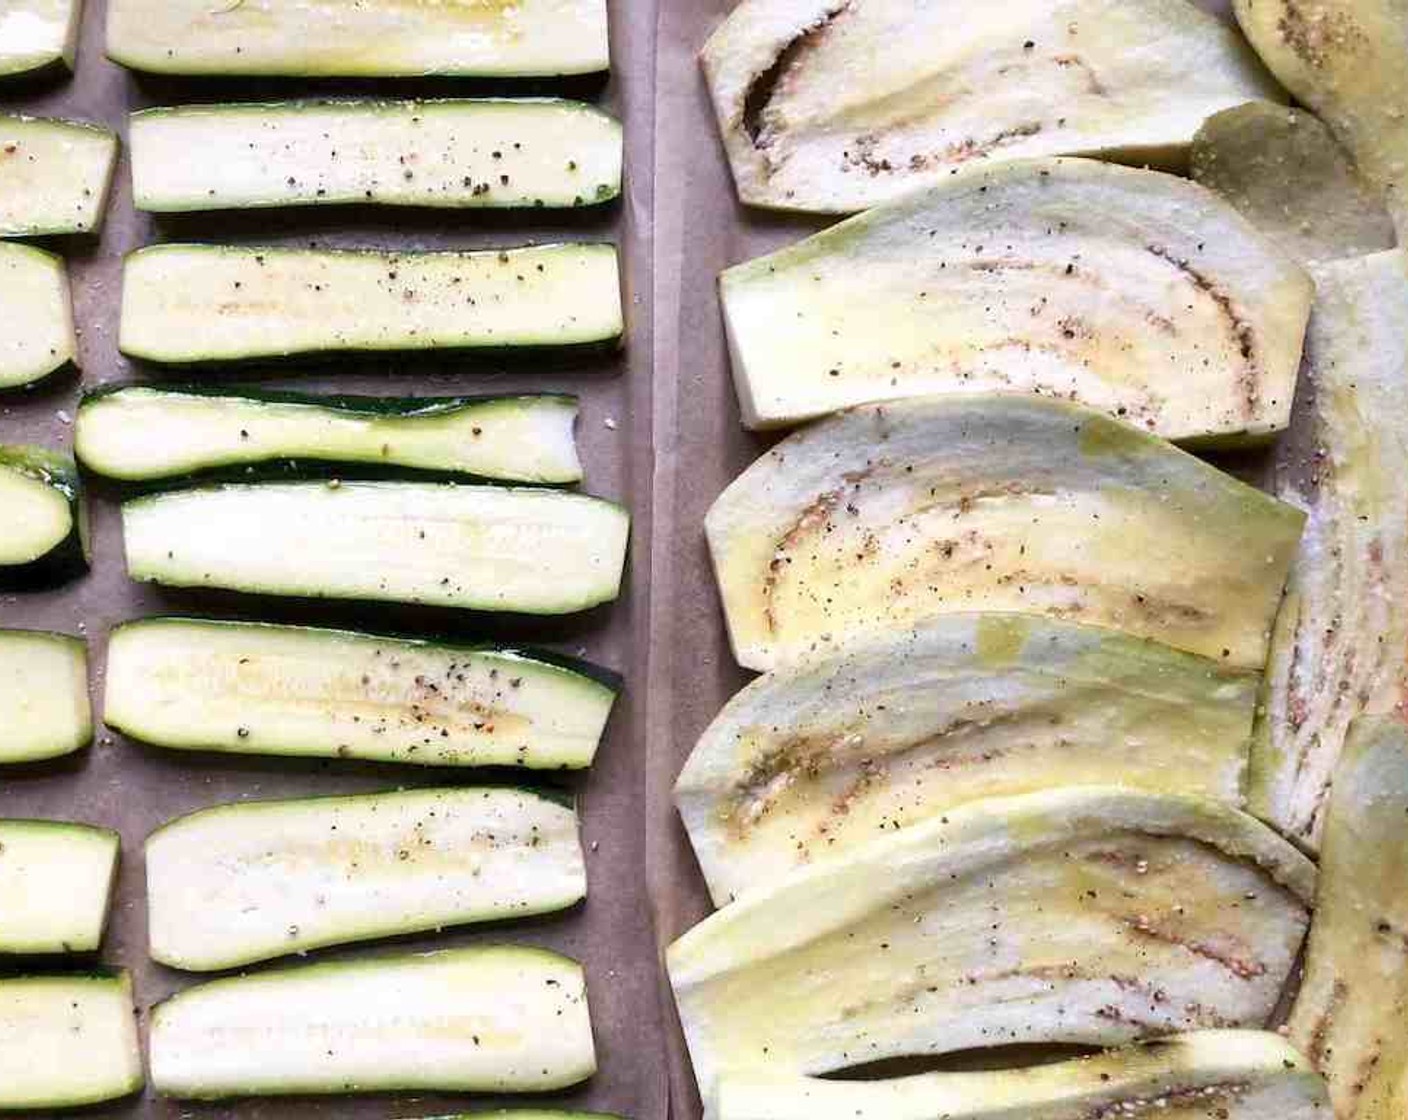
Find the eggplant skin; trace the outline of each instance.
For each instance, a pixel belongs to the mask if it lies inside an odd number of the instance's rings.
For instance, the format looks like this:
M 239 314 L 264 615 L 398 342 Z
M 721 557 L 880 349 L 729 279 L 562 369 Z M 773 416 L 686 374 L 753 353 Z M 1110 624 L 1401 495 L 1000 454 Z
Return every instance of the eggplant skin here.
M 977 5 L 965 0 L 744 0 L 710 40 L 701 55 L 740 197 L 747 203 L 776 209 L 833 213 L 855 212 L 942 180 L 963 166 L 1040 155 L 1085 154 L 1179 168 L 1198 125 L 1210 114 L 1245 101 L 1280 96 L 1277 87 L 1234 31 L 1185 0 L 1021 0 Z
M 844 855 L 886 833 L 929 820 L 963 802 L 1104 780 L 1114 772 L 1125 785 L 1157 792 L 1198 794 L 1240 805 L 1260 675 L 1115 632 L 1026 614 L 962 614 L 933 618 L 915 628 L 883 635 L 836 657 L 810 661 L 762 677 L 733 699 L 700 739 L 676 786 L 676 800 L 717 905 L 818 860 Z
M 1314 927 L 1310 936 L 1305 978 L 1290 1018 L 1290 1036 L 1328 1078 L 1336 1115 L 1344 1120 L 1399 1120 L 1408 1114 L 1408 880 L 1408 728 L 1395 717 L 1365 717 L 1354 722 L 1335 776 L 1325 829 Z

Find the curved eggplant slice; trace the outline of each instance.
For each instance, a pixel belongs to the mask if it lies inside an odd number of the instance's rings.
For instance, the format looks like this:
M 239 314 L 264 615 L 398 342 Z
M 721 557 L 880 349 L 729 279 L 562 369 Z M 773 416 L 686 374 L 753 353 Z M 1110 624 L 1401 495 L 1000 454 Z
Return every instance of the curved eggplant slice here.
M 1300 843 L 1312 847 L 1318 842 L 1326 799 L 1349 725 L 1360 713 L 1388 713 L 1404 705 L 1408 620 L 1401 605 L 1408 600 L 1408 496 L 1401 482 L 1408 457 L 1408 265 L 1398 251 L 1317 267 L 1319 294 L 1308 337 L 1306 377 L 1315 393 L 1310 418 L 1316 477 L 1304 547 L 1292 570 L 1287 598 L 1276 625 L 1266 677 L 1266 692 L 1253 743 L 1249 799 L 1252 810 Z M 1295 496 L 1294 481 L 1281 485 L 1283 495 Z
M 1105 626 L 1243 668 L 1262 669 L 1272 623 L 1304 520 L 1302 513 L 1233 479 L 1163 441 L 1081 408 L 1014 395 L 928 398 L 855 408 L 788 438 L 750 467 L 716 502 L 705 521 L 735 654 L 749 668 L 767 670 L 937 615 L 977 611 L 1016 611 Z
M 1213 192 L 1173 176 L 1076 159 L 1022 161 L 964 173 L 892 205 L 868 212 L 788 248 L 727 270 L 720 281 L 738 394 L 749 427 L 790 424 L 855 404 L 928 393 L 1021 392 L 1077 401 L 1173 440 L 1225 443 L 1261 439 L 1287 426 L 1313 287 L 1303 269 Z
M 707 1099 L 721 1073 L 823 1074 L 890 1058 L 951 1053 L 1006 1044 L 1112 1045 L 1189 1030 L 1261 1026 L 1272 1013 L 1306 931 L 1316 875 L 1311 862 L 1259 821 L 1216 801 L 1107 787 L 1071 788 L 977 802 L 746 895 L 685 935 L 669 950 L 669 970 L 701 1090 Z
M 1291 1037 L 1328 1078 L 1337 1116 L 1351 1120 L 1396 1120 L 1408 1114 L 1408 884 L 1408 729 L 1395 719 L 1367 718 L 1354 723 L 1336 778 L 1327 816 L 1314 927 L 1309 943 L 1306 975 L 1290 1021 Z
M 1191 151 L 1191 173 L 1196 182 L 1218 193 L 1290 255 L 1304 261 L 1320 261 L 1363 255 L 1393 248 L 1397 242 L 1393 223 L 1379 196 L 1362 181 L 1350 157 L 1325 124 L 1309 112 L 1267 102 L 1254 102 L 1221 112 L 1207 120 L 1194 139 Z
M 1031 1068 L 971 1073 L 939 1073 L 876 1081 L 849 1082 L 797 1077 L 723 1077 L 714 1114 L 716 1120 L 815 1120 L 819 1117 L 845 1117 L 851 1120 L 1028 1120 L 1103 1120 L 1150 1116 L 1173 1120 L 1331 1120 L 1325 1081 L 1311 1070 L 1304 1057 L 1275 1033 L 1256 1031 L 1202 1031 L 1132 1046 L 1094 1057 Z
M 885 831 L 911 827 L 964 802 L 1073 784 L 1099 783 L 1118 773 L 1123 784 L 1156 792 L 1199 794 L 1239 805 L 1260 676 L 1137 638 L 1035 616 L 991 614 L 943 616 L 861 646 L 842 656 L 785 669 L 761 678 L 735 697 L 703 735 L 676 786 L 676 801 L 717 905 L 819 859 L 845 855 Z
M 943 179 L 966 163 L 1043 155 L 1086 154 L 1165 165 L 1182 164 L 1194 132 L 1208 115 L 1246 100 L 1278 96 L 1275 84 L 1233 30 L 1184 0 L 1017 0 L 976 6 L 963 0 L 745 0 L 709 41 L 702 56 L 740 196 L 747 203 L 773 208 L 837 213 L 858 211 Z

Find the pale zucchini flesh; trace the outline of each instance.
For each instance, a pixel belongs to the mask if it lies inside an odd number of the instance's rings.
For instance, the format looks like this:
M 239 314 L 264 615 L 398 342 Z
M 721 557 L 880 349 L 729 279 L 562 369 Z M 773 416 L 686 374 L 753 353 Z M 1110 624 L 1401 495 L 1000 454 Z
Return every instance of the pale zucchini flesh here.
M 1408 600 L 1408 498 L 1403 489 L 1403 466 L 1408 458 L 1408 269 L 1400 251 L 1323 264 L 1317 268 L 1318 298 L 1307 341 L 1306 377 L 1314 391 L 1305 419 L 1307 441 L 1317 449 L 1312 494 L 1302 497 L 1297 479 L 1284 480 L 1278 487 L 1287 498 L 1307 504 L 1310 513 L 1304 546 L 1293 567 L 1286 602 L 1278 618 L 1266 675 L 1266 692 L 1254 739 L 1249 799 L 1252 810 L 1303 845 L 1313 848 L 1318 842 L 1336 766 L 1350 723 L 1362 713 L 1385 714 L 1401 709 L 1405 694 L 1408 623 L 1400 604 Z
M 30 386 L 76 365 L 77 345 L 66 266 L 60 257 L 32 247 L 17 244 L 0 244 L 0 393 Z
M 987 1072 L 930 1074 L 882 1080 L 849 1082 L 796 1077 L 723 1078 L 713 1114 L 714 1120 L 984 1120 L 1070 1120 L 1155 1116 L 1165 1120 L 1331 1120 L 1325 1085 L 1299 1052 L 1273 1032 L 1212 1030 L 1174 1036 L 1089 1058 L 1043 1066 Z
M 1158 792 L 1198 794 L 1240 805 L 1260 675 L 1121 634 L 1032 615 L 950 615 L 874 640 L 834 658 L 811 661 L 764 676 L 735 697 L 704 733 L 678 780 L 675 799 L 715 901 L 720 905 L 821 859 L 844 856 L 881 835 L 932 819 L 961 803 L 1071 784 L 1098 783 L 1117 773 L 1122 784 Z
M 118 141 L 112 132 L 97 125 L 65 120 L 0 114 L 0 236 L 29 236 L 97 232 L 103 220 L 117 157 Z
M 747 425 L 759 428 L 786 425 L 864 402 L 940 393 L 1011 392 L 1073 400 L 1175 441 L 1233 442 L 1264 439 L 1287 426 L 1313 287 L 1303 269 L 1213 192 L 1174 176 L 1080 159 L 1023 160 L 974 170 L 842 223 L 790 247 L 726 270 L 720 281 L 736 386 Z
M 83 0 L 11 0 L 0 13 L 0 78 L 31 74 L 58 66 L 71 70 L 74 64 Z
M 1288 569 L 1301 537 L 1304 515 L 1157 439 L 1096 413 L 1055 402 L 1006 395 L 927 398 L 859 407 L 794 434 L 756 462 L 715 502 L 705 524 L 735 654 L 749 668 L 767 670 L 939 615 L 980 611 L 1032 613 L 1116 629 L 1240 668 L 1260 670 Z
M 0 820 L 0 954 L 35 955 L 93 952 L 99 949 L 107 919 L 120 848 L 119 834 L 106 829 L 60 821 Z
M 1182 166 L 1192 136 L 1208 115 L 1249 100 L 1280 96 L 1275 84 L 1234 30 L 1184 0 L 1019 0 L 976 6 L 961 0 L 917 4 L 907 0 L 744 0 L 704 47 L 703 60 L 740 197 L 749 204 L 791 210 L 852 213 L 941 181 L 964 166 L 1037 156 L 1087 155 L 1168 166 Z
M 140 71 L 174 74 L 407 77 L 440 75 L 498 77 L 590 74 L 610 68 L 606 0 L 488 0 L 482 3 L 447 4 L 433 0 L 372 0 L 352 5 L 333 0 L 292 3 L 287 0 L 249 0 L 234 7 L 216 8 L 202 0 L 116 0 L 108 7 L 107 54 L 113 61 Z
M 322 353 L 523 348 L 615 345 L 624 330 L 616 250 L 608 244 L 565 244 L 492 251 L 397 252 L 365 250 L 313 250 L 168 244 L 139 249 L 125 261 L 119 344 L 127 356 L 168 364 L 241 361 Z
M 75 425 L 75 453 L 84 467 L 108 478 L 143 483 L 263 470 L 285 474 L 290 467 L 378 471 L 399 469 L 461 474 L 487 479 L 555 485 L 580 481 L 583 473 L 573 432 L 578 410 L 575 397 L 545 395 L 490 398 L 347 398 L 131 386 L 87 396 L 78 410 Z
M 145 1084 L 131 981 L 125 972 L 112 976 L 73 976 L 0 978 L 0 1111 L 34 1114 L 37 1109 L 80 1107 L 108 1102 L 136 1093 Z
M 630 520 L 624 508 L 600 499 L 565 491 L 407 482 L 338 482 L 333 481 L 200 488 L 132 500 L 123 505 L 123 528 L 129 574 L 135 580 L 179 587 L 209 587 L 275 595 L 385 601 L 544 615 L 573 613 L 616 599 L 621 587 Z
M 88 686 L 86 642 L 67 635 L 0 629 L 0 764 L 34 762 L 70 754 L 85 747 L 91 741 L 93 728 Z
M 514 651 L 310 628 L 169 618 L 130 622 L 112 631 L 108 653 L 104 718 L 110 726 L 145 742 L 172 749 L 357 759 L 439 766 L 515 766 L 530 769 L 582 769 L 592 762 L 615 699 L 616 687 L 593 678 L 589 667 L 571 668 Z
M 1408 732 L 1398 718 L 1368 717 L 1355 721 L 1336 773 L 1324 834 L 1316 915 L 1310 938 L 1304 980 L 1290 1019 L 1290 1036 L 1328 1078 L 1337 1116 L 1349 1120 L 1396 1120 L 1408 1113 L 1408 898 L 1403 887 L 1408 878 Z
M 160 1095 L 185 1099 L 218 1099 L 262 1095 L 430 1090 L 490 1092 L 543 1092 L 570 1087 L 592 1076 L 596 1062 L 582 966 L 547 950 L 496 946 L 310 966 L 217 981 L 185 991 L 154 1009 L 151 1024 L 151 1078 Z
M 530 916 L 565 909 L 586 897 L 586 880 L 576 812 L 570 805 L 529 791 L 506 788 L 456 788 L 279 802 L 237 803 L 202 811 L 164 826 L 147 840 L 146 856 L 150 954 L 157 962 L 194 972 L 225 969 L 328 946 L 480 922 Z
M 620 194 L 623 134 L 618 122 L 589 104 L 547 98 L 425 101 L 315 101 L 268 104 L 197 105 L 146 110 L 132 115 L 130 132 L 135 206 L 144 211 L 165 212 L 351 203 L 452 208 L 573 207 L 605 202 Z
M 72 459 L 41 447 L 21 445 L 0 445 L 0 523 L 6 530 L 0 537 L 0 588 L 48 585 L 71 577 L 87 567 L 87 531 L 80 479 Z
M 1264 1026 L 1277 1003 L 1307 928 L 1315 881 L 1314 865 L 1264 824 L 1218 801 L 1105 787 L 1069 787 L 1059 790 L 974 802 L 743 896 L 690 931 L 668 950 L 669 971 L 702 1094 L 709 1099 L 723 1075 L 821 1075 L 888 1059 L 1024 1044 L 1113 1045 L 1191 1030 Z

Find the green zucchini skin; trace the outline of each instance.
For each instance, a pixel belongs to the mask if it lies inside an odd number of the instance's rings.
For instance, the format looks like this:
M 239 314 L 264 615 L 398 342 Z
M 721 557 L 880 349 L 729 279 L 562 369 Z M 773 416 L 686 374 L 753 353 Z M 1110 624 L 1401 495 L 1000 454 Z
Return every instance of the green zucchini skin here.
M 378 397 L 252 389 L 231 390 L 213 386 L 114 384 L 85 393 L 77 413 L 74 438 L 78 460 L 85 469 L 137 493 L 227 483 L 308 479 L 385 480 L 433 480 L 564 486 L 580 482 L 583 474 L 572 431 L 578 414 L 578 398 L 570 394 L 472 395 L 449 397 Z M 288 416 L 288 405 L 300 410 L 311 425 L 321 420 L 331 424 L 404 420 L 409 423 L 404 435 L 414 443 L 416 421 L 463 421 L 465 442 L 476 440 L 487 430 L 493 439 L 497 411 L 519 412 L 522 417 L 558 421 L 545 436 L 573 447 L 550 448 L 540 443 L 497 460 L 465 454 L 455 463 L 447 446 L 440 458 L 392 449 L 390 442 L 381 442 L 381 455 L 370 454 L 371 440 L 356 458 L 332 444 L 324 454 L 309 444 L 290 454 L 277 453 L 278 442 L 243 453 L 230 451 L 239 443 L 203 447 L 199 452 L 184 452 L 181 465 L 162 465 L 158 456 L 144 451 L 137 461 L 121 462 L 119 455 L 91 447 L 103 407 L 129 399 L 137 403 L 139 424 L 143 408 L 159 408 L 167 402 L 177 411 L 195 397 L 231 407 L 231 424 L 246 423 L 260 404 Z M 498 435 L 499 440 L 520 449 L 522 442 Z M 247 439 L 250 433 L 241 427 L 239 435 Z M 470 427 L 482 414 L 484 423 Z
M 8 471 L 43 484 L 62 496 L 68 505 L 70 524 L 67 534 L 42 555 L 28 562 L 13 564 L 0 563 L 0 590 L 33 590 L 50 588 L 73 580 L 88 570 L 89 558 L 87 516 L 82 482 L 76 466 L 71 458 L 41 447 L 25 445 L 0 445 L 0 471 Z M 0 523 L 4 523 L 4 511 L 0 509 Z

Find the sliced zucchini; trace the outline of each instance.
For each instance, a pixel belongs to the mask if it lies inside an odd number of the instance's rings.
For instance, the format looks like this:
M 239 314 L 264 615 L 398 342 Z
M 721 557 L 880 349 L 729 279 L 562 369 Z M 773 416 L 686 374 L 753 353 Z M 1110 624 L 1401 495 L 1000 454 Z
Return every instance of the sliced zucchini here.
M 120 840 L 116 831 L 60 821 L 0 820 L 0 954 L 32 955 L 97 951 L 102 941 L 119 856 Z
M 452 252 L 268 249 L 173 244 L 152 246 L 131 254 L 125 263 L 119 344 L 126 355 L 155 362 L 189 364 L 323 353 L 579 346 L 617 343 L 623 328 L 616 250 L 607 244 L 562 244 L 502 251 Z
M 548 913 L 567 908 L 586 896 L 586 880 L 576 812 L 570 805 L 526 790 L 463 787 L 296 801 L 231 804 L 199 812 L 164 826 L 146 844 L 150 954 L 157 962 L 192 971 L 225 969 L 328 946 L 471 923 Z
M 0 12 L 0 78 L 31 74 L 57 67 L 73 70 L 83 0 L 10 0 Z
M 181 993 L 154 1009 L 151 1025 L 151 1073 L 154 1086 L 164 1097 L 216 1099 L 261 1095 L 426 1090 L 537 1092 L 565 1088 L 589 1078 L 596 1067 L 584 976 L 579 964 L 549 951 L 518 946 L 494 946 L 310 966 L 216 981 Z
M 1031 615 L 949 615 L 863 643 L 842 656 L 809 662 L 762 677 L 733 699 L 701 737 L 676 786 L 676 801 L 716 903 L 723 905 L 747 890 L 769 884 L 816 860 L 845 854 L 882 834 L 928 820 L 965 801 L 1105 780 L 1117 773 L 1124 785 L 1159 792 L 1200 794 L 1239 805 L 1260 676 L 1117 633 Z
M 1399 605 L 1408 600 L 1408 495 L 1403 488 L 1403 467 L 1408 458 L 1408 273 L 1402 253 L 1392 252 L 1317 267 L 1318 298 L 1308 337 L 1306 376 L 1314 390 L 1304 443 L 1316 448 L 1314 492 L 1308 502 L 1298 497 L 1295 479 L 1281 483 L 1284 495 L 1306 503 L 1311 511 L 1305 545 L 1293 568 L 1288 596 L 1277 622 L 1266 677 L 1266 692 L 1254 739 L 1249 797 L 1251 809 L 1300 843 L 1312 848 L 1318 843 L 1326 801 L 1348 727 L 1362 712 L 1385 714 L 1400 708 L 1404 694 L 1408 617 Z
M 309 396 L 287 393 L 218 391 L 130 386 L 88 394 L 79 408 L 75 424 L 75 450 L 81 464 L 98 475 L 129 482 L 156 482 L 232 474 L 299 472 L 317 464 L 348 470 L 394 468 L 464 474 L 490 479 L 547 484 L 574 483 L 583 478 L 573 433 L 578 410 L 575 397 L 552 395 L 481 398 L 390 398 Z
M 1295 1049 L 1274 1033 L 1254 1031 L 1202 1031 L 1132 1046 L 1095 1057 L 1028 1068 L 986 1072 L 930 1074 L 883 1080 L 849 1082 L 797 1077 L 723 1077 L 714 1114 L 716 1120 L 818 1120 L 823 1117 L 853 1120 L 1068 1120 L 1155 1116 L 1168 1120 L 1330 1120 L 1331 1112 L 1324 1082 Z
M 24 587 L 56 583 L 87 569 L 87 528 L 80 481 L 74 461 L 66 456 L 35 446 L 0 445 L 0 523 L 6 530 L 0 537 L 0 588 Z
M 144 1083 L 131 981 L 126 971 L 110 976 L 65 976 L 0 978 L 0 1112 L 93 1105 L 121 1098 L 139 1091 Z
M 197 105 L 146 110 L 131 117 L 134 202 L 140 210 L 164 212 L 339 203 L 369 203 L 450 208 L 581 206 L 616 198 L 621 187 L 622 131 L 618 122 L 589 104 L 551 98 L 421 101 L 313 101 L 270 104 Z
M 1278 96 L 1278 89 L 1234 30 L 1184 0 L 1019 0 L 978 6 L 958 0 L 919 4 L 877 0 L 744 0 L 704 47 L 703 60 L 740 196 L 748 204 L 792 210 L 852 213 L 941 181 L 966 164 L 1035 156 L 1078 154 L 1173 166 L 1185 163 L 1189 141 L 1207 115 L 1249 100 Z
M 1310 262 L 1357 256 L 1393 248 L 1396 242 L 1395 228 L 1382 200 L 1362 180 L 1348 154 L 1324 123 L 1309 112 L 1267 102 L 1253 102 L 1210 116 L 1195 137 L 1191 153 L 1192 178 L 1222 196 L 1256 226 L 1297 259 Z
M 85 122 L 0 114 L 0 236 L 27 236 L 97 232 L 102 224 L 117 158 L 118 141 L 114 133 L 103 127 Z
M 1107 787 L 1070 788 L 976 802 L 745 895 L 686 934 L 668 952 L 669 971 L 702 1092 L 709 1099 L 721 1074 L 824 1074 L 886 1059 L 1019 1044 L 1112 1045 L 1189 1030 L 1262 1026 L 1277 1004 L 1307 927 L 1315 880 L 1314 864 L 1260 822 L 1220 802 Z
M 59 634 L 0 629 L 0 763 L 33 762 L 66 755 L 86 747 L 92 738 L 92 719 L 88 688 L 86 643 L 81 639 Z
M 112 630 L 108 652 L 104 719 L 110 726 L 143 741 L 172 749 L 360 759 L 444 766 L 509 765 L 535 769 L 581 769 L 591 764 L 615 699 L 616 687 L 596 679 L 593 667 L 559 665 L 513 651 L 309 628 L 157 617 L 128 623 Z
M 1078 401 L 1170 439 L 1225 443 L 1265 438 L 1287 426 L 1313 287 L 1303 270 L 1224 201 L 1205 189 L 1173 176 L 1082 160 L 1026 160 L 972 171 L 833 227 L 793 246 L 726 270 L 720 284 L 738 394 L 750 428 L 789 424 L 859 403 L 921 394 L 990 391 L 1030 393 Z
M 125 502 L 122 513 L 129 574 L 134 580 L 180 587 L 212 587 L 266 594 L 419 603 L 479 610 L 542 614 L 574 613 L 616 599 L 621 587 L 630 521 L 625 509 L 605 500 L 563 491 L 400 482 L 339 482 L 333 481 L 202 488 Z
M 767 670 L 944 613 L 1016 610 L 1118 629 L 1237 667 L 1259 670 L 1265 662 L 1269 632 L 1300 537 L 1304 515 L 1157 439 L 1098 414 L 1061 403 L 1007 395 L 927 398 L 857 408 L 820 423 L 778 444 L 731 485 L 709 511 L 706 527 L 736 657 L 746 667 Z
M 0 340 L 0 392 L 27 387 L 76 366 L 77 346 L 67 273 L 63 260 L 56 255 L 24 245 L 0 244 Z
M 115 0 L 108 6 L 107 55 L 128 68 L 154 73 L 185 74 L 389 77 L 454 76 L 550 76 L 595 73 L 610 67 L 606 0 L 518 0 L 447 4 L 440 0 L 369 0 L 350 6 L 340 0 L 311 0 L 293 5 L 282 0 L 248 0 L 227 8 L 215 8 L 204 0 Z
M 1309 943 L 1305 977 L 1291 1017 L 1290 1036 L 1328 1078 L 1336 1116 L 1360 1120 L 1395 1120 L 1408 1114 L 1408 897 L 1403 886 L 1408 880 L 1408 730 L 1395 718 L 1366 718 L 1353 723 L 1342 760 L 1336 770 L 1324 836 L 1316 915 Z

